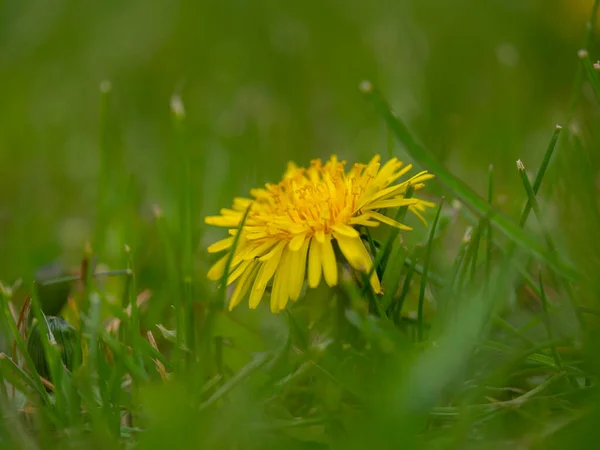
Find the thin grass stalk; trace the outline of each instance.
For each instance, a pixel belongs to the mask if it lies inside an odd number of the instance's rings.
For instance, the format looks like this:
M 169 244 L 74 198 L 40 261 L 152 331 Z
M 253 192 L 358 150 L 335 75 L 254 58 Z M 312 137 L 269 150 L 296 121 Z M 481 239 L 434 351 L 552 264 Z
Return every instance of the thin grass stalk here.
M 429 235 L 423 266 L 423 273 L 421 278 L 418 307 L 418 341 L 423 342 L 423 308 L 427 283 L 427 279 L 431 258 L 434 236 L 444 202 L 444 197 L 442 197 L 439 204 Z

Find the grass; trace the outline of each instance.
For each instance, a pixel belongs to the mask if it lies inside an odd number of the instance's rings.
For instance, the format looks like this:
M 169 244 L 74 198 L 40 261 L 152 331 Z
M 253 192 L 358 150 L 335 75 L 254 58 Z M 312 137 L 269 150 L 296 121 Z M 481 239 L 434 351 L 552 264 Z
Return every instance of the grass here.
M 590 448 L 598 439 L 598 326 L 599 210 L 597 200 L 600 84 L 593 64 L 600 50 L 595 26 L 599 0 L 569 22 L 575 3 L 552 1 L 552 13 L 529 4 L 517 10 L 506 4 L 480 6 L 457 0 L 450 11 L 439 1 L 426 10 L 415 1 L 393 6 L 377 1 L 368 9 L 328 2 L 301 8 L 266 1 L 251 7 L 234 2 L 217 7 L 206 4 L 98 6 L 88 28 L 75 21 L 76 6 L 49 15 L 46 6 L 6 9 L 9 25 L 1 45 L 12 61 L 0 75 L 6 94 L 1 125 L 0 166 L 5 167 L 0 188 L 0 220 L 0 448 L 217 448 L 221 449 L 432 448 Z M 204 276 L 212 260 L 205 247 L 224 236 L 203 224 L 203 215 L 213 214 L 250 188 L 279 178 L 289 158 L 301 163 L 334 153 L 350 161 L 367 162 L 374 153 L 398 157 L 437 175 L 424 194 L 438 206 L 427 214 L 427 230 L 401 208 L 394 214 L 414 228 L 414 232 L 372 231 L 363 237 L 375 260 L 370 274 L 332 289 L 323 283 L 274 316 L 266 300 L 254 311 L 243 302 L 232 312 L 227 310 L 229 259 L 221 282 L 211 283 Z M 82 347 L 82 360 L 63 364 L 53 316 L 57 303 Z M 384 281 L 383 296 L 374 295 L 367 281 L 375 271 Z M 61 270 L 49 277 L 35 274 L 38 268 L 58 259 Z M 36 354 L 27 345 L 34 323 L 41 332 Z M 39 356 L 45 356 L 48 371 L 40 376 Z M 503 17 L 515 23 L 514 31 L 499 25 Z M 39 47 L 26 47 L 24 35 Z

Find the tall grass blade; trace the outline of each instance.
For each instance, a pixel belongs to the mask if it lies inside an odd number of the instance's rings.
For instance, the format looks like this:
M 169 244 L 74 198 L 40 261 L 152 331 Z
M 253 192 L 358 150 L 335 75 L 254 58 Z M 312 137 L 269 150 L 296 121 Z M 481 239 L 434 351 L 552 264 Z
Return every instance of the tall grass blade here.
M 539 205 L 536 198 L 536 195 L 531 184 L 530 183 L 524 165 L 519 159 L 517 162 L 517 167 L 524 187 L 528 197 L 527 203 L 533 210 L 537 218 L 539 223 L 543 230 L 542 233 L 550 251 L 554 252 L 556 248 L 552 239 L 549 233 L 545 228 L 544 223 Z
M 419 342 L 423 341 L 423 309 L 425 297 L 425 293 L 428 279 L 428 274 L 431 258 L 433 243 L 435 232 L 437 226 L 444 201 L 444 197 L 442 197 L 439 204 L 429 235 L 423 266 L 423 273 L 421 277 L 418 305 L 418 340 Z
M 180 96 L 173 95 L 170 103 L 174 127 L 176 152 L 178 156 L 180 170 L 179 191 L 180 248 L 182 253 L 181 272 L 184 317 L 186 325 L 182 332 L 185 336 L 185 344 L 190 350 L 192 355 L 195 355 L 195 314 L 193 306 L 194 297 L 193 286 L 193 226 L 192 219 L 193 215 L 191 173 L 191 164 L 186 138 L 186 115 L 184 105 Z
M 600 104 L 600 83 L 597 72 L 592 64 L 587 50 L 582 49 L 578 53 L 578 55 L 582 61 L 583 68 L 591 85 L 595 95 L 598 104 Z

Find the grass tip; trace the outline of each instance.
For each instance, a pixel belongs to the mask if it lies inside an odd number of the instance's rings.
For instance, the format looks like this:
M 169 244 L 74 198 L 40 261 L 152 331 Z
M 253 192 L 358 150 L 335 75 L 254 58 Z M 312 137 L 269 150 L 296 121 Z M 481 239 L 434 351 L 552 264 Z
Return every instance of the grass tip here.
M 164 214 L 162 209 L 158 204 L 154 204 L 151 208 L 152 208 L 152 212 L 155 218 L 157 219 L 163 217 Z
M 107 80 L 104 80 L 100 83 L 99 88 L 101 93 L 105 94 L 109 93 L 112 89 L 112 84 L 111 82 Z
M 524 171 L 525 169 L 525 168 L 521 160 L 520 159 L 516 162 L 518 170 Z
M 463 243 L 465 243 L 465 244 L 470 242 L 473 230 L 473 227 L 469 226 L 467 228 L 463 237 Z
M 555 127 L 556 130 L 562 130 L 563 127 L 559 124 L 556 124 Z
M 130 252 L 131 254 L 131 249 L 129 245 L 125 244 L 124 247 L 124 251 L 129 254 Z
M 585 49 L 580 49 L 578 52 L 578 57 L 582 59 L 588 57 L 588 51 Z
M 181 98 L 178 94 L 174 94 L 171 98 L 170 104 L 171 108 L 171 110 L 173 113 L 177 118 L 181 118 L 185 117 L 185 110 L 183 102 Z
M 359 90 L 364 93 L 369 93 L 373 91 L 373 87 L 372 83 L 368 80 L 364 80 L 360 82 L 359 86 Z

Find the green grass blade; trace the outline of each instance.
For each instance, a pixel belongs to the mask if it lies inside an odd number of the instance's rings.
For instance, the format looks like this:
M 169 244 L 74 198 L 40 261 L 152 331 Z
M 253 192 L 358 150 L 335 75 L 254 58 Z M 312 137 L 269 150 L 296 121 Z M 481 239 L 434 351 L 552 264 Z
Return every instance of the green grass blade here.
M 392 300 L 399 287 L 403 275 L 410 265 L 405 264 L 407 259 L 404 249 L 400 249 L 396 252 L 396 256 L 391 260 L 393 261 L 386 270 L 386 275 L 388 279 L 386 281 L 384 294 L 381 300 L 381 304 L 387 311 L 387 316 L 391 318 L 393 306 Z
M 200 411 L 205 410 L 214 405 L 222 398 L 238 385 L 244 381 L 263 366 L 270 358 L 270 355 L 266 353 L 260 353 L 253 360 L 245 366 L 237 373 L 220 387 L 210 398 L 200 405 Z
M 488 286 L 491 274 L 492 261 L 493 241 L 493 229 L 490 222 L 489 218 L 486 218 L 486 244 L 485 267 L 486 286 Z M 493 204 L 494 178 L 493 165 L 490 165 L 488 175 L 488 203 Z
M 539 281 L 541 296 L 541 301 L 543 310 L 544 318 L 544 323 L 549 339 L 552 343 L 550 347 L 552 356 L 556 365 L 559 370 L 563 370 L 562 361 L 554 343 L 553 342 L 554 338 L 552 328 L 550 321 L 548 307 L 548 302 L 545 291 L 543 281 L 542 274 L 540 271 L 539 276 Z
M 400 322 L 401 314 L 406 298 L 410 289 L 412 278 L 415 272 L 415 268 L 417 261 L 417 257 L 416 252 L 411 259 L 411 262 L 407 270 L 403 285 L 402 290 L 398 298 L 394 305 L 394 321 L 397 325 Z M 393 296 L 393 293 L 389 294 Z
M 521 180 L 527 194 L 528 198 L 527 204 L 532 208 L 537 218 L 539 223 L 543 230 L 542 233 L 550 251 L 554 252 L 556 248 L 553 241 L 551 237 L 545 228 L 544 223 L 539 205 L 536 198 L 536 195 L 531 184 L 530 183 L 524 166 L 522 162 L 518 159 L 517 166 Z
M 437 287 L 444 287 L 444 279 L 438 274 L 433 273 L 430 269 L 428 276 L 430 282 Z M 423 275 L 423 266 L 419 264 L 414 264 L 414 271 L 419 275 Z M 412 261 L 410 257 L 407 257 L 404 261 L 404 266 L 407 268 L 412 265 Z
M 473 250 L 472 253 L 471 265 L 469 278 L 469 282 L 472 284 L 475 279 L 478 260 L 479 255 L 479 251 L 481 236 L 485 228 L 486 223 L 486 219 L 480 219 L 479 224 L 475 232 L 471 242 L 471 246 Z
M 45 404 L 49 404 L 50 399 L 42 382 L 37 373 L 35 365 L 32 358 L 27 349 L 27 346 L 20 333 L 8 306 L 8 299 L 0 289 L 0 309 L 2 310 L 3 318 L 3 323 L 7 328 L 7 337 L 15 341 L 18 349 L 22 356 L 29 371 L 31 372 L 33 381 L 35 385 L 36 391 L 38 391 Z
M 66 423 L 68 418 L 64 416 L 68 411 L 68 402 L 66 394 L 63 389 L 63 384 L 62 380 L 65 375 L 60 353 L 61 351 L 58 346 L 56 339 L 49 327 L 46 315 L 42 312 L 40 302 L 36 290 L 36 286 L 33 284 L 31 297 L 32 303 L 32 311 L 37 321 L 38 331 L 42 348 L 36 349 L 28 346 L 28 349 L 33 351 L 42 352 L 45 357 L 46 365 L 48 369 L 48 380 L 54 384 L 54 396 L 57 414 L 59 419 Z
M 194 297 L 193 286 L 193 228 L 192 219 L 193 215 L 191 173 L 191 165 L 186 138 L 186 117 L 184 105 L 181 98 L 177 95 L 173 95 L 171 99 L 171 109 L 175 138 L 176 152 L 179 158 L 180 175 L 179 184 L 179 194 L 180 248 L 182 253 L 181 270 L 184 318 L 186 325 L 183 332 L 177 332 L 185 335 L 185 344 L 195 356 L 195 314 L 193 306 Z
M 534 194 L 534 198 L 538 194 L 541 184 L 545 175 L 553 154 L 562 129 L 561 125 L 556 125 L 555 129 L 541 164 L 538 170 L 532 187 Z M 519 223 L 520 228 L 524 226 L 529 216 L 532 206 L 529 197 L 526 205 L 522 212 Z
M 577 103 L 581 93 L 581 89 L 584 78 L 584 69 L 582 64 L 577 67 L 577 72 L 573 86 L 567 116 L 567 124 L 570 124 L 574 114 Z M 587 32 L 584 39 L 582 47 L 584 49 L 590 48 L 594 36 L 595 26 L 597 22 L 597 17 L 600 6 L 600 0 L 595 0 L 590 13 L 590 18 L 587 24 Z
M 0 353 L 0 371 L 5 380 L 14 386 L 18 390 L 26 394 L 29 388 L 35 391 L 41 396 L 43 395 L 39 385 L 35 380 L 38 374 L 30 374 L 17 365 L 9 356 L 4 353 Z
M 588 51 L 584 49 L 579 51 L 578 55 L 582 61 L 583 68 L 591 85 L 595 95 L 597 101 L 600 105 L 600 81 L 598 80 L 598 76 L 595 70 L 589 57 Z
M 157 204 L 152 207 L 156 225 L 159 234 L 159 238 L 162 243 L 165 261 L 166 276 L 169 296 L 174 309 L 176 332 L 175 363 L 176 367 L 183 363 L 181 349 L 185 347 L 184 343 L 185 329 L 185 320 L 184 316 L 185 312 L 183 305 L 181 293 L 181 287 L 178 272 L 178 263 L 167 221 L 162 210 Z
M 538 242 L 505 216 L 493 206 L 473 191 L 469 186 L 446 170 L 411 134 L 405 124 L 392 113 L 388 104 L 377 90 L 372 87 L 370 83 L 363 83 L 362 89 L 367 98 L 375 105 L 376 109 L 388 124 L 400 142 L 402 142 L 412 158 L 422 166 L 430 171 L 449 189 L 460 199 L 480 216 L 488 217 L 493 226 L 520 247 L 530 252 L 542 261 L 572 280 L 579 278 L 578 272 L 566 261 L 559 255 L 552 257 Z
M 444 201 L 444 197 L 442 197 L 439 204 L 429 235 L 423 266 L 423 273 L 421 277 L 418 305 L 418 340 L 419 342 L 423 341 L 423 309 L 426 289 L 428 278 L 428 274 L 431 258 L 433 243 L 435 232 L 437 226 Z

